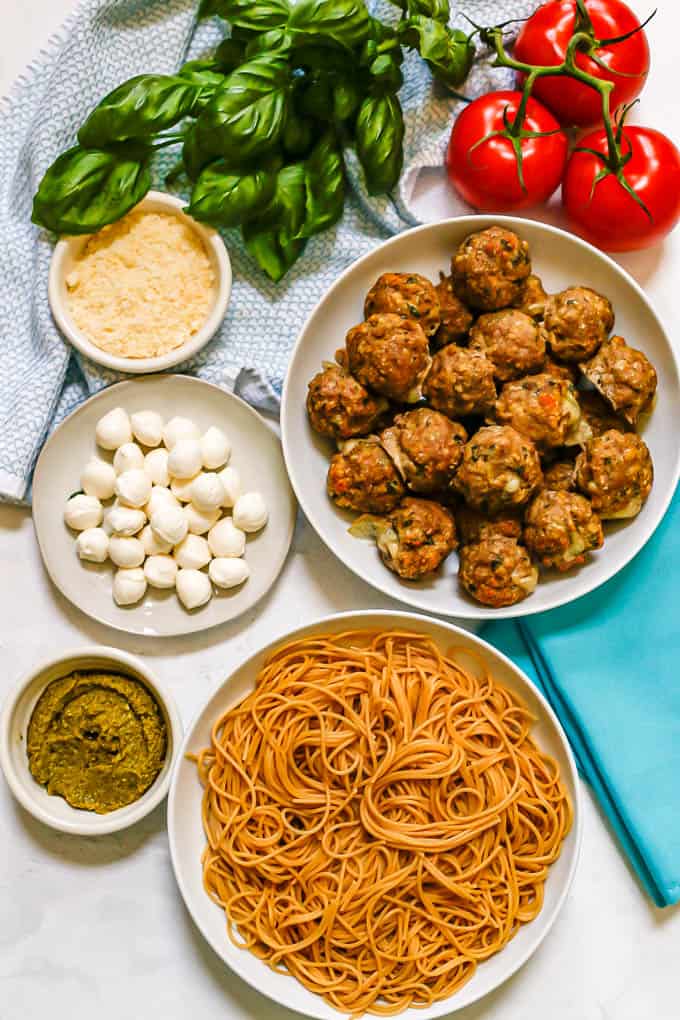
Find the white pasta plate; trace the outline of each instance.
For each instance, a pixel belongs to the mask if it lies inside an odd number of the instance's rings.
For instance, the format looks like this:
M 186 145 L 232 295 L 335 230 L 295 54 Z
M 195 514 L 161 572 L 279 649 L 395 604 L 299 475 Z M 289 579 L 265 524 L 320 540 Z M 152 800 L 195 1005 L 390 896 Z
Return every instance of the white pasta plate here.
M 582 829 L 581 795 L 574 758 L 556 715 L 532 683 L 508 658 L 474 635 L 451 624 L 410 613 L 384 610 L 337 614 L 306 625 L 290 633 L 281 635 L 237 667 L 207 700 L 187 730 L 172 777 L 168 803 L 168 833 L 173 867 L 179 888 L 191 917 L 207 942 L 236 975 L 280 1006 L 319 1020 L 338 1020 L 345 1016 L 286 972 L 274 971 L 249 951 L 235 946 L 229 937 L 224 911 L 210 899 L 203 885 L 201 858 L 206 842 L 201 816 L 203 794 L 195 762 L 187 758 L 210 744 L 212 727 L 218 718 L 252 692 L 257 674 L 270 653 L 284 642 L 318 634 L 335 634 L 350 630 L 396 630 L 417 632 L 431 638 L 444 653 L 455 647 L 454 657 L 472 654 L 484 659 L 494 679 L 520 697 L 536 719 L 531 734 L 539 748 L 556 759 L 573 807 L 573 824 L 549 873 L 544 888 L 544 901 L 538 917 L 521 927 L 502 950 L 479 965 L 471 979 L 450 997 L 422 1008 L 408 1008 L 399 1015 L 406 1020 L 431 1020 L 464 1008 L 499 987 L 529 959 L 550 931 L 569 892 L 578 861 Z M 291 1015 L 282 1010 L 273 1014 L 263 1002 L 260 1014 L 284 1019 Z
M 583 596 L 614 576 L 644 547 L 668 509 L 680 472 L 680 375 L 670 339 L 647 297 L 632 277 L 607 256 L 575 236 L 552 226 L 513 217 L 484 215 L 457 218 L 421 226 L 390 239 L 349 267 L 327 292 L 303 326 L 290 360 L 282 398 L 282 440 L 289 476 L 303 512 L 324 542 L 349 569 L 385 594 L 422 611 L 452 617 L 477 619 L 523 616 L 557 607 Z M 534 270 L 551 293 L 573 284 L 584 284 L 610 297 L 616 314 L 615 331 L 647 355 L 657 369 L 659 384 L 653 411 L 647 416 L 639 432 L 651 451 L 655 474 L 653 489 L 639 516 L 629 521 L 606 522 L 604 547 L 592 554 L 585 565 L 560 575 L 555 572 L 543 574 L 535 591 L 527 599 L 509 608 L 489 609 L 473 601 L 457 584 L 458 554 L 451 553 L 438 573 L 415 583 L 403 580 L 383 566 L 374 543 L 352 537 L 347 531 L 354 516 L 338 509 L 326 495 L 325 481 L 333 445 L 310 428 L 305 406 L 308 382 L 343 344 L 348 329 L 363 320 L 363 297 L 382 272 L 414 271 L 436 281 L 440 270 L 448 274 L 452 253 L 466 235 L 496 223 L 512 229 L 529 242 Z

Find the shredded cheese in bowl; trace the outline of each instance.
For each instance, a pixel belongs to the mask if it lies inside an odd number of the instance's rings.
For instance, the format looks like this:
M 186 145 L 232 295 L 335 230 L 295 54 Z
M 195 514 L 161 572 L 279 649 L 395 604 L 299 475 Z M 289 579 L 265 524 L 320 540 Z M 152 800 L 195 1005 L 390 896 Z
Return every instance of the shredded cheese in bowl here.
M 65 279 L 68 307 L 73 321 L 96 347 L 115 356 L 135 359 L 160 356 L 180 347 L 199 331 L 206 321 L 215 301 L 216 281 L 210 257 L 200 237 L 185 220 L 175 214 L 137 209 L 89 238 Z

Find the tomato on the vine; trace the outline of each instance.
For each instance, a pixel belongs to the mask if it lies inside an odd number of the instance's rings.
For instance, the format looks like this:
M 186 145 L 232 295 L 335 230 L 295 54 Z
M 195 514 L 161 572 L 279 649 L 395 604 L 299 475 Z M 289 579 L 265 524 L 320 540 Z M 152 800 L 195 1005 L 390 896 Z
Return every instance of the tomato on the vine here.
M 653 129 L 635 126 L 625 126 L 620 134 L 620 148 L 624 159 L 630 152 L 630 157 L 620 171 L 628 186 L 645 206 L 646 211 L 613 173 L 597 178 L 606 167 L 605 161 L 594 152 L 607 153 L 607 137 L 603 128 L 579 140 L 579 146 L 570 157 L 563 182 L 562 199 L 572 228 L 591 243 L 610 251 L 627 251 L 646 247 L 659 240 L 672 230 L 680 218 L 680 152 L 668 137 Z M 595 150 L 587 153 L 580 148 Z
M 529 97 L 519 134 L 514 140 L 494 133 L 510 131 L 522 99 L 522 93 L 513 91 L 497 91 L 479 97 L 464 109 L 454 123 L 447 151 L 446 166 L 450 181 L 468 204 L 480 210 L 498 212 L 522 208 L 546 201 L 559 185 L 567 159 L 568 141 L 553 115 L 535 99 Z
M 584 7 L 591 26 L 594 43 L 590 54 L 579 48 L 575 56 L 575 65 L 597 78 L 615 83 L 609 99 L 611 112 L 635 99 L 643 88 L 649 68 L 650 59 L 647 38 L 638 18 L 622 0 L 585 0 Z M 569 42 L 575 30 L 588 30 L 588 23 L 578 11 L 575 0 L 552 0 L 540 6 L 524 24 L 517 38 L 513 51 L 516 60 L 533 65 L 552 66 L 563 63 Z M 588 127 L 602 121 L 601 99 L 597 92 L 586 84 L 569 77 L 545 76 L 536 81 L 532 93 L 564 123 Z M 623 35 L 625 39 L 607 44 L 607 40 L 618 40 Z

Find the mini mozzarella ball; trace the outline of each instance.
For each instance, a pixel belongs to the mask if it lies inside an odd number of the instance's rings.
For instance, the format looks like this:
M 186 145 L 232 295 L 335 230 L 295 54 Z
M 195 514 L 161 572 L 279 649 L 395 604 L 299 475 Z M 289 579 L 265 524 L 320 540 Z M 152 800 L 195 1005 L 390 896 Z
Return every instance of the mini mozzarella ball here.
M 64 511 L 64 520 L 67 526 L 75 530 L 81 531 L 97 527 L 102 523 L 103 515 L 103 508 L 99 499 L 95 496 L 83 494 L 77 494 L 67 500 Z
M 106 525 L 114 535 L 128 537 L 136 535 L 146 524 L 146 514 L 142 510 L 124 506 L 113 506 L 106 515 Z
M 212 511 L 221 507 L 225 496 L 224 488 L 218 474 L 211 472 L 205 472 L 198 475 L 191 484 L 191 501 L 198 510 L 205 511 Z
M 130 419 L 126 411 L 122 407 L 117 407 L 106 414 L 96 423 L 95 434 L 97 444 L 105 450 L 115 450 L 126 443 L 131 442 L 133 438 Z
M 188 533 L 188 525 L 185 515 L 180 507 L 162 506 L 151 517 L 151 527 L 158 538 L 169 543 L 174 546 L 180 543 Z
M 179 439 L 169 453 L 168 462 L 168 470 L 171 477 L 185 479 L 192 478 L 198 474 L 202 466 L 202 459 L 200 443 L 195 439 Z
M 268 518 L 268 511 L 262 495 L 258 492 L 249 492 L 239 497 L 233 508 L 233 523 L 239 528 L 248 533 L 257 532 L 266 525 Z
M 119 567 L 130 568 L 140 566 L 144 561 L 146 555 L 143 545 L 140 540 L 134 537 L 114 535 L 109 540 L 109 555 L 113 563 Z
M 119 606 L 131 605 L 139 601 L 145 594 L 147 587 L 147 582 L 141 567 L 133 568 L 120 568 L 114 576 L 113 585 L 113 598 Z
M 231 444 L 225 433 L 217 427 L 211 426 L 201 438 L 200 442 L 201 446 L 203 467 L 210 470 L 220 468 L 228 462 L 231 454 Z
M 152 484 L 150 479 L 143 469 L 134 469 L 123 472 L 116 478 L 116 493 L 121 503 L 125 505 L 139 508 L 144 506 L 148 501 L 151 494 Z
M 198 570 L 207 565 L 211 559 L 211 552 L 207 541 L 203 537 L 190 533 L 174 548 L 173 555 L 179 567 Z
M 148 523 L 142 530 L 138 536 L 143 546 L 147 556 L 153 556 L 167 554 L 172 551 L 172 544 L 160 538 L 156 534 Z
M 198 476 L 188 479 L 181 479 L 173 478 L 170 485 L 171 491 L 180 502 L 187 503 L 191 502 L 191 486 Z
M 163 428 L 163 440 L 168 450 L 172 450 L 173 448 L 180 439 L 200 439 L 200 431 L 196 424 L 189 419 L 178 416 L 171 419 Z
M 184 505 L 183 509 L 187 520 L 189 532 L 198 535 L 202 535 L 208 532 L 216 523 L 219 520 L 221 512 L 219 508 L 211 511 L 201 511 L 191 503 Z
M 177 564 L 172 556 L 165 554 L 149 555 L 144 564 L 144 575 L 148 583 L 153 587 L 161 589 L 169 589 L 174 588 L 178 569 Z
M 180 503 L 168 487 L 153 485 L 149 499 L 145 505 L 145 510 L 147 517 L 151 518 L 155 512 L 163 507 L 171 506 L 176 508 L 180 507 Z
M 219 557 L 211 560 L 209 567 L 209 577 L 217 587 L 225 589 L 235 587 L 245 582 L 250 575 L 250 570 L 245 560 L 237 558 L 225 558 Z
M 145 460 L 143 452 L 139 446 L 133 442 L 124 444 L 116 450 L 113 460 L 113 466 L 116 474 L 118 475 L 131 470 L 139 470 L 143 469 Z
M 199 570 L 193 569 L 180 569 L 177 574 L 176 583 L 177 594 L 184 607 L 190 610 L 203 605 L 209 601 L 212 596 L 212 587 L 208 575 Z
M 231 518 L 224 518 L 211 529 L 208 535 L 208 543 L 213 556 L 221 558 L 231 558 L 243 556 L 246 544 L 246 536 L 244 531 L 236 527 Z
M 154 449 L 147 453 L 144 459 L 144 469 L 154 485 L 166 487 L 170 485 L 170 478 L 168 470 L 168 453 L 166 449 L 162 448 Z
M 105 530 L 100 527 L 94 527 L 80 532 L 76 540 L 76 547 L 79 558 L 86 561 L 98 563 L 104 563 L 108 557 L 109 538 Z
M 162 441 L 163 437 L 163 419 L 159 413 L 149 410 L 142 410 L 131 415 L 130 421 L 133 435 L 138 442 L 147 447 L 158 447 Z
M 241 482 L 239 473 L 236 468 L 230 466 L 217 473 L 222 484 L 225 494 L 222 505 L 228 509 L 234 506 L 241 494 Z
M 81 487 L 87 495 L 96 497 L 100 500 L 108 500 L 113 496 L 115 489 L 116 473 L 113 467 L 107 462 L 93 456 L 84 468 L 80 478 Z

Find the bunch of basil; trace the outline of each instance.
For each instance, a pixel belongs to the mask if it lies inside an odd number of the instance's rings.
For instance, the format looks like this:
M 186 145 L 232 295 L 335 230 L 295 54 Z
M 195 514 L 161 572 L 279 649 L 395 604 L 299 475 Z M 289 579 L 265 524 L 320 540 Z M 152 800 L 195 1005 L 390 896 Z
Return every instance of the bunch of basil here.
M 222 228 L 241 227 L 247 248 L 271 279 L 278 281 L 301 254 L 307 238 L 333 225 L 342 215 L 345 190 L 343 146 L 354 144 L 370 193 L 388 192 L 395 186 L 402 168 L 403 117 L 397 94 L 402 83 L 403 48 L 417 49 L 438 80 L 454 87 L 466 78 L 475 51 L 464 32 L 448 29 L 449 0 L 394 0 L 403 9 L 399 23 L 391 27 L 372 17 L 362 0 L 203 0 L 200 15 L 224 18 L 232 28 L 211 59 L 186 63 L 174 76 L 142 75 L 123 83 L 101 101 L 78 131 L 78 144 L 57 158 L 44 176 L 34 200 L 32 221 L 58 233 L 90 233 L 123 217 L 145 194 L 151 185 L 150 163 L 155 151 L 169 145 L 182 144 L 182 167 L 194 186 L 187 212 L 197 219 Z

